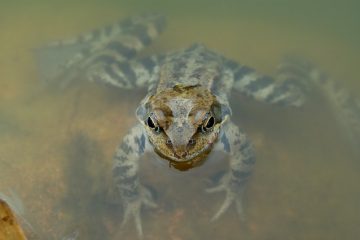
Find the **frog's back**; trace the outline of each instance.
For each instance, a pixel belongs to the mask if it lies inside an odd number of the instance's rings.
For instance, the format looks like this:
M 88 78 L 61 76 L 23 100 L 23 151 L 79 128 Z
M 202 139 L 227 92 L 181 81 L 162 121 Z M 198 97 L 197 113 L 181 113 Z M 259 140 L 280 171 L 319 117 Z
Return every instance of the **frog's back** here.
M 214 93 L 214 89 L 221 83 L 223 71 L 223 58 L 219 55 L 213 52 L 212 52 L 202 45 L 198 44 L 194 44 L 193 46 L 184 50 L 172 53 L 166 56 L 160 67 L 159 76 L 159 81 L 155 92 L 160 92 L 166 89 L 172 88 L 177 85 L 188 86 L 198 85 Z

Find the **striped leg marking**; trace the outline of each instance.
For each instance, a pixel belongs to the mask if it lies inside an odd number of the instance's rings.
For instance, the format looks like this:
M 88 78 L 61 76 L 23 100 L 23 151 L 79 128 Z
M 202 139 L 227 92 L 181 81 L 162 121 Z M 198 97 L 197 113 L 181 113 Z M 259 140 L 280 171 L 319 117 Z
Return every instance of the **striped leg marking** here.
M 305 93 L 303 89 L 292 79 L 275 79 L 271 77 L 259 74 L 254 69 L 244 66 L 232 63 L 232 64 L 228 66 L 232 69 L 234 82 L 233 83 L 233 88 L 237 91 L 246 95 L 258 101 L 265 102 L 270 104 L 274 104 L 288 106 L 295 106 L 297 107 L 302 106 L 305 100 Z
M 135 60 L 128 62 L 122 61 L 118 61 L 115 59 L 110 57 L 108 58 L 99 58 L 97 63 L 92 66 L 88 69 L 86 74 L 89 81 L 98 82 L 98 83 L 121 88 L 128 89 L 148 86 L 149 88 L 158 81 L 159 63 L 162 57 L 156 56 L 151 56 L 139 60 Z

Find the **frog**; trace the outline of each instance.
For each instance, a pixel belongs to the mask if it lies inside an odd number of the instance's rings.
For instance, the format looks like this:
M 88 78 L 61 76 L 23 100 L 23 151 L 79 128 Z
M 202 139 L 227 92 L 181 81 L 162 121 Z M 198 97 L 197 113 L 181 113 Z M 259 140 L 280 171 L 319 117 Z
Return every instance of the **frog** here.
M 141 101 L 135 112 L 138 123 L 133 126 L 123 138 L 116 150 L 113 159 L 112 175 L 116 191 L 123 209 L 122 227 L 132 218 L 139 236 L 143 236 L 141 214 L 144 209 L 157 207 L 152 191 L 142 182 L 139 176 L 140 161 L 144 155 L 149 153 L 167 162 L 169 166 L 180 171 L 189 171 L 204 164 L 212 152 L 221 152 L 228 161 L 227 170 L 215 185 L 206 190 L 207 193 L 224 192 L 224 201 L 210 220 L 215 222 L 234 206 L 240 218 L 244 219 L 243 199 L 244 191 L 255 166 L 255 154 L 254 147 L 247 134 L 234 123 L 231 118 L 233 109 L 229 101 L 232 92 L 236 92 L 262 103 L 285 107 L 302 108 L 313 85 L 325 86 L 329 96 L 333 96 L 334 102 L 339 102 L 340 109 L 360 126 L 360 102 L 356 101 L 350 107 L 348 103 L 350 98 L 338 93 L 338 88 L 311 64 L 298 58 L 287 58 L 279 66 L 274 76 L 264 75 L 252 68 L 230 59 L 198 42 L 182 49 L 148 56 L 139 56 L 141 51 L 163 32 L 166 25 L 165 17 L 160 14 L 144 14 L 123 20 L 113 25 L 64 41 L 51 42 L 50 47 L 59 47 L 79 45 L 81 49 L 65 62 L 53 76 L 52 82 L 60 83 L 77 81 L 83 75 L 87 81 L 127 90 L 142 88 L 147 90 L 147 94 Z

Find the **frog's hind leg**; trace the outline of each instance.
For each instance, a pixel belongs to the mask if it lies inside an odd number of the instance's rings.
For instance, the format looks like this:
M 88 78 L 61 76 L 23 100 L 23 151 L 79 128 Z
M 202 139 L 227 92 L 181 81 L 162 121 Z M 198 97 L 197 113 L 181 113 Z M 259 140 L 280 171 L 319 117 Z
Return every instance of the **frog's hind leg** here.
M 295 57 L 287 57 L 279 67 L 279 75 L 283 75 L 302 76 L 301 81 L 306 83 L 309 86 L 318 89 L 320 93 L 322 93 L 332 108 L 335 116 L 337 120 L 355 147 L 360 143 L 360 99 L 351 94 L 348 90 L 341 85 L 339 81 L 332 79 L 322 72 L 311 63 L 303 59 Z
M 232 74 L 233 76 L 233 81 L 232 85 L 234 90 L 258 101 L 276 105 L 300 107 L 304 104 L 306 97 L 306 86 L 303 85 L 298 81 L 292 77 L 288 78 L 281 78 L 278 76 L 273 77 L 264 75 L 257 72 L 252 68 L 229 61 L 226 65 Z
M 116 59 L 110 58 L 104 56 L 98 59 L 98 62 L 87 69 L 86 74 L 88 80 L 113 87 L 128 89 L 146 87 L 146 86 L 151 90 L 154 84 L 158 80 L 159 68 L 158 66 L 164 56 L 159 55 L 157 56 L 151 56 L 143 58 L 138 60 L 134 60 L 129 62 L 123 61 L 117 61 Z
M 105 42 L 108 38 L 113 38 L 122 34 L 126 34 L 130 31 L 136 26 L 145 25 L 149 23 L 154 21 L 154 17 L 158 21 L 164 21 L 160 17 L 160 15 L 150 14 L 143 14 L 145 15 L 134 16 L 127 18 L 116 23 L 110 24 L 100 28 L 92 30 L 91 32 L 81 34 L 73 38 L 63 40 L 55 41 L 46 44 L 44 48 L 63 48 L 76 45 L 85 45 L 89 46 L 95 42 Z
M 52 74 L 48 74 L 48 78 L 53 82 L 61 86 L 65 86 L 73 80 L 85 74 L 87 68 L 97 64 L 107 62 L 111 59 L 117 61 L 126 61 L 135 57 L 139 51 L 151 43 L 153 39 L 157 37 L 162 31 L 165 25 L 165 20 L 163 16 L 155 14 L 147 14 L 128 19 L 116 25 L 107 26 L 101 30 L 96 30 L 89 34 L 86 34 L 71 40 L 63 42 L 52 43 L 52 49 L 56 51 L 57 46 L 65 49 L 78 48 L 67 60 L 57 66 Z

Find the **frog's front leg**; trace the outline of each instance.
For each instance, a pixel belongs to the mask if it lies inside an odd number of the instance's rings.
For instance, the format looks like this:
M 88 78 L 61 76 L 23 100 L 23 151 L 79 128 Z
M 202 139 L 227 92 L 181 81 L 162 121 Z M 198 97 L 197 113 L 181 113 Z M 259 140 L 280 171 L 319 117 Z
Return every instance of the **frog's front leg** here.
M 130 218 L 134 219 L 137 231 L 140 237 L 142 237 L 141 210 L 144 207 L 149 207 L 153 208 L 157 206 L 154 202 L 150 191 L 143 186 L 140 182 L 138 174 L 140 157 L 150 148 L 149 144 L 141 124 L 138 124 L 130 130 L 130 132 L 124 137 L 123 141 L 119 146 L 114 157 L 113 174 L 116 189 L 119 193 L 124 212 L 123 221 L 123 226 Z
M 229 169 L 220 180 L 218 185 L 206 191 L 210 193 L 224 191 L 225 193 L 225 199 L 220 208 L 212 218 L 211 221 L 217 220 L 220 216 L 224 214 L 229 207 L 234 203 L 238 213 L 243 220 L 244 218 L 244 214 L 242 204 L 242 196 L 248 179 L 251 174 L 252 168 L 255 163 L 255 157 L 251 143 L 245 134 L 240 131 L 238 127 L 229 121 L 222 131 L 219 141 L 216 146 L 215 150 L 220 150 L 226 153 L 229 158 Z

